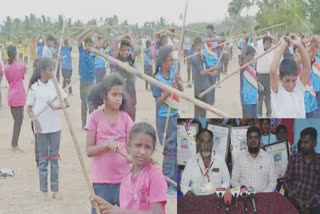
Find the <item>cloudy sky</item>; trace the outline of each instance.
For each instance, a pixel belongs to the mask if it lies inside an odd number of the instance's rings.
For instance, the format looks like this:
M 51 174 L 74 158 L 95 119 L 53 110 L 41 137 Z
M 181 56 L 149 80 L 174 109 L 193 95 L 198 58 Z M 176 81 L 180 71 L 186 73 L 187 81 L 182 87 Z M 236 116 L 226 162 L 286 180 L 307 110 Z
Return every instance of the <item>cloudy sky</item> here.
M 109 17 L 117 15 L 121 22 L 126 19 L 131 25 L 137 23 L 141 25 L 146 21 L 157 21 L 162 16 L 171 23 L 180 24 L 179 19 L 179 15 L 184 12 L 185 0 L 8 0 L 6 3 L 1 5 L 0 22 L 2 23 L 6 16 L 22 18 L 26 15 L 33 13 L 37 15 L 45 15 L 53 18 L 60 14 L 73 19 L 71 20 L 79 19 L 86 21 L 92 18 Z M 189 0 L 189 7 L 187 15 L 187 23 L 202 22 L 214 22 L 223 20 L 228 14 L 227 10 L 230 0 Z

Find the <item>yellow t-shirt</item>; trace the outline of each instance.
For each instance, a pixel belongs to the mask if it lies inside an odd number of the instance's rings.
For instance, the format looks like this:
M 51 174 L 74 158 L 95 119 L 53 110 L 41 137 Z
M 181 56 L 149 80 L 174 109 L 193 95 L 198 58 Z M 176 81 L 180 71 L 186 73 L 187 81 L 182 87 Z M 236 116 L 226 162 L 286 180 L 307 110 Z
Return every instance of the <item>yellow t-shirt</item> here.
M 23 52 L 24 56 L 28 56 L 29 54 L 29 47 L 25 47 L 24 49 L 23 47 Z
M 18 46 L 19 54 L 23 54 L 23 45 L 22 44 L 18 44 Z

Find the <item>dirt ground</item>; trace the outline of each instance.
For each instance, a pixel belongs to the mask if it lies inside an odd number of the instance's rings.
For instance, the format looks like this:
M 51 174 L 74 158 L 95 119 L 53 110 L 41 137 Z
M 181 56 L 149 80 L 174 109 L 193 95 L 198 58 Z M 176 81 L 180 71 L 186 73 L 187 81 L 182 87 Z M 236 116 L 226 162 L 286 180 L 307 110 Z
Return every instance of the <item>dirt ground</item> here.
M 34 158 L 34 137 L 31 130 L 31 121 L 26 113 L 26 109 L 22 128 L 19 141 L 19 145 L 24 151 L 24 153 L 16 153 L 11 150 L 11 143 L 13 120 L 9 109 L 7 105 L 7 92 L 8 88 L 2 88 L 2 100 L 4 108 L 0 110 L 0 168 L 10 168 L 15 170 L 15 178 L 0 179 L 0 214 L 41 214 L 45 213 L 50 214 L 85 214 L 90 213 L 89 193 L 88 188 L 81 170 L 79 162 L 66 122 L 63 120 L 62 138 L 60 150 L 61 157 L 60 168 L 60 190 L 63 196 L 62 201 L 52 200 L 45 201 L 40 197 L 38 172 Z M 216 91 L 216 102 L 215 107 L 235 117 L 242 117 L 239 93 L 239 74 L 237 74 L 222 84 Z M 136 83 L 137 89 L 137 122 L 145 121 L 155 125 L 155 102 L 151 92 L 145 90 L 144 80 L 138 79 Z M 80 143 L 87 170 L 90 174 L 90 161 L 85 154 L 85 132 L 81 130 L 80 107 L 79 82 L 73 86 L 74 95 L 70 97 L 71 105 L 68 111 L 72 119 L 72 124 L 76 133 L 76 137 Z M 193 117 L 194 106 L 183 99 L 180 108 L 180 117 L 189 118 Z M 77 81 L 78 77 L 78 58 L 77 51 L 73 52 L 73 65 L 74 69 L 72 79 Z M 177 201 L 175 198 L 170 198 L 166 207 L 168 213 L 176 213 Z M 158 163 L 162 162 L 161 149 L 159 145 L 153 157 Z M 229 67 L 229 73 L 237 67 L 237 56 L 233 56 L 234 59 Z M 32 72 L 30 63 L 25 83 L 26 88 Z M 185 93 L 193 97 L 193 88 L 185 88 Z M 182 79 L 186 81 L 187 77 L 186 72 L 182 72 Z M 213 113 L 208 113 L 207 117 L 216 117 Z M 7 85 L 6 80 L 2 79 L 2 86 Z

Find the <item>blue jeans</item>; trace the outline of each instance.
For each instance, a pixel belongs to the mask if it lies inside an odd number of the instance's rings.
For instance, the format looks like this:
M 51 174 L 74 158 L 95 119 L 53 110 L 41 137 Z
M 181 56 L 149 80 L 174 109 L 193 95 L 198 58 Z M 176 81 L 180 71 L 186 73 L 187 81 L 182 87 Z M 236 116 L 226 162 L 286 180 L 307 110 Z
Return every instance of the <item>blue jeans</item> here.
M 99 196 L 110 203 L 114 205 L 120 206 L 119 205 L 119 198 L 120 184 L 93 184 L 95 195 Z M 92 207 L 92 214 L 96 214 L 95 210 Z
M 163 165 L 163 171 L 164 175 L 170 178 L 175 181 L 177 181 L 177 120 L 179 117 L 178 113 L 176 116 L 170 117 L 170 121 L 167 134 L 163 152 L 164 156 Z M 157 120 L 156 127 L 159 140 L 162 145 L 165 130 L 166 118 L 164 117 L 158 117 Z
M 258 114 L 257 116 L 258 105 L 256 104 L 243 104 L 243 118 L 257 118 Z
M 61 130 L 56 132 L 44 134 L 36 134 L 39 158 L 39 170 L 40 186 L 40 190 L 43 192 L 48 192 L 48 186 L 47 182 L 48 172 L 48 164 L 50 161 L 51 172 L 50 179 L 51 187 L 51 191 L 54 192 L 58 192 L 59 190 L 59 170 L 58 159 L 60 143 L 61 135 Z

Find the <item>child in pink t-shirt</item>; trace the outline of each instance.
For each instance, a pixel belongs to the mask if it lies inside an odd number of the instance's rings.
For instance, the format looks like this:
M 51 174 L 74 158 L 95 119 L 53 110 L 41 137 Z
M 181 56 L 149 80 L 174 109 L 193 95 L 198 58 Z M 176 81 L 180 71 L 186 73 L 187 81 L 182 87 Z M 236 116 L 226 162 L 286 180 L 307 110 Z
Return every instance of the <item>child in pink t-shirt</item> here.
M 9 107 L 11 108 L 11 113 L 14 120 L 13 134 L 11 143 L 14 151 L 22 151 L 18 146 L 18 142 L 21 128 L 23 120 L 24 111 L 24 107 L 26 102 L 26 95 L 23 83 L 25 77 L 26 71 L 26 66 L 16 60 L 17 55 L 17 51 L 16 47 L 12 45 L 8 48 L 7 53 L 9 58 L 8 63 L 5 68 L 5 75 L 8 82 L 9 83 L 8 100 Z
M 0 60 L 0 110 L 2 107 L 2 101 L 1 88 L 2 88 L 1 83 L 3 75 L 2 67 L 1 58 Z
M 96 207 L 99 207 L 102 213 L 111 213 L 140 214 L 144 213 L 161 214 L 165 214 L 165 207 L 167 200 L 167 184 L 161 170 L 155 167 L 152 163 L 151 157 L 155 149 L 156 141 L 156 131 L 150 124 L 143 122 L 134 125 L 130 133 L 128 147 L 133 166 L 129 174 L 125 176 L 121 183 L 120 194 L 120 207 L 113 206 L 109 203 L 103 200 L 101 197 L 97 196 L 93 200 Z
M 92 177 L 95 194 L 113 204 L 119 205 L 119 198 L 120 184 L 125 175 L 129 174 L 130 168 L 130 163 L 126 157 L 128 153 L 127 150 L 127 138 L 133 125 L 133 121 L 127 113 L 122 109 L 125 103 L 124 88 L 124 82 L 119 74 L 111 74 L 93 88 L 89 96 L 89 100 L 95 107 L 104 104 L 104 108 L 96 110 L 92 112 L 86 125 L 87 135 L 87 144 L 86 148 L 87 156 L 92 159 Z M 95 213 L 94 209 L 91 213 Z

